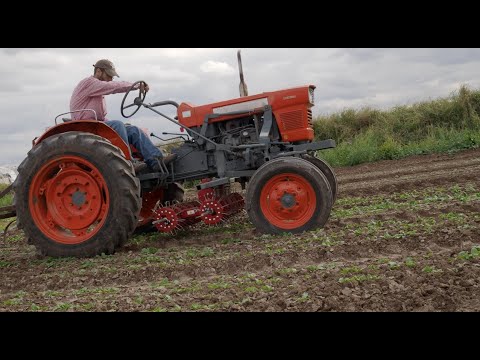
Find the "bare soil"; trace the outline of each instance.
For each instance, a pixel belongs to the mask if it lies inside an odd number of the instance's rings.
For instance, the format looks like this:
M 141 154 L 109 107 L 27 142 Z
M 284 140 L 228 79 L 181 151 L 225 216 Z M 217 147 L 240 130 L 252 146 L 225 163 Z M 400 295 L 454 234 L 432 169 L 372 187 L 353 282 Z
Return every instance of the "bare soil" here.
M 335 170 L 339 181 L 339 195 L 326 228 L 297 235 L 270 236 L 257 233 L 244 212 L 219 227 L 198 226 L 174 235 L 152 234 L 136 236 L 114 255 L 85 259 L 58 259 L 38 257 L 34 248 L 27 244 L 20 230 L 9 229 L 7 236 L 0 239 L 0 311 L 206 311 L 359 312 L 376 311 L 413 312 L 420 311 L 463 312 L 480 311 L 480 148 L 453 154 L 418 156 L 396 161 L 386 161 Z

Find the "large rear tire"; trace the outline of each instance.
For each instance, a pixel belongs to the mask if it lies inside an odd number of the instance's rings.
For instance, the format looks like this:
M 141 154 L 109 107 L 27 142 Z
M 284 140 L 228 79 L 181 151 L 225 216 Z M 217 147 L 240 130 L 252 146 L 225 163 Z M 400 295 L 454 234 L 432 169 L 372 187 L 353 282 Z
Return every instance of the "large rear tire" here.
M 293 233 L 299 233 L 324 226 L 330 215 L 332 204 L 332 192 L 326 176 L 315 166 L 306 160 L 298 158 L 281 158 L 267 163 L 258 169 L 248 183 L 246 198 L 246 207 L 251 221 L 258 230 L 265 233 L 276 234 L 288 232 Z
M 90 257 L 102 254 L 111 254 L 131 236 L 137 224 L 141 205 L 139 180 L 134 176 L 134 170 L 131 163 L 124 158 L 120 150 L 102 137 L 85 132 L 67 132 L 46 139 L 31 150 L 18 169 L 18 175 L 14 184 L 18 226 L 23 229 L 31 244 L 35 245 L 42 255 L 56 257 Z
M 313 164 L 323 172 L 329 183 L 330 187 L 332 191 L 333 200 L 333 204 L 335 204 L 337 196 L 338 190 L 338 184 L 336 176 L 334 171 L 332 167 L 326 162 L 311 155 L 306 154 L 301 157 Z

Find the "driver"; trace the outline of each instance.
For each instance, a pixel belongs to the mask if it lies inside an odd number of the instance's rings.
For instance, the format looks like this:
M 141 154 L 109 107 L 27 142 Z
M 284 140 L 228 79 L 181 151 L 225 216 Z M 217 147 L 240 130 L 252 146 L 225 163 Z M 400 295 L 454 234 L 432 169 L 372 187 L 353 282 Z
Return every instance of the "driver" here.
M 90 109 L 95 110 L 98 120 L 102 121 L 116 131 L 126 144 L 132 144 L 140 153 L 146 162 L 134 162 L 135 173 L 137 173 L 143 170 L 148 166 L 153 172 L 160 172 L 161 160 L 166 165 L 173 161 L 178 155 L 172 154 L 164 158 L 162 152 L 155 146 L 147 135 L 142 130 L 135 126 L 131 125 L 125 125 L 122 121 L 116 120 L 109 120 L 106 118 L 107 112 L 104 96 L 119 93 L 125 93 L 132 87 L 133 83 L 121 81 L 113 82 L 113 77 L 119 76 L 112 62 L 103 58 L 95 63 L 94 68 L 94 75 L 86 78 L 79 82 L 73 92 L 70 102 L 70 111 L 76 111 L 82 109 Z M 91 119 L 92 115 L 90 111 L 77 112 L 72 114 L 72 120 L 84 120 Z M 148 92 L 150 86 L 146 85 L 143 90 Z

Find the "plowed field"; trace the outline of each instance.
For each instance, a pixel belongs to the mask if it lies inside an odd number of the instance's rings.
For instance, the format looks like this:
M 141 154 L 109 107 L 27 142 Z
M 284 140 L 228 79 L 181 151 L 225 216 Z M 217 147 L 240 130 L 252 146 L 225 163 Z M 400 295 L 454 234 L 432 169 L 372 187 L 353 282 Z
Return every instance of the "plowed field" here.
M 6 238 L 0 238 L 0 311 L 286 311 L 290 312 L 369 311 L 480 311 L 480 148 L 450 155 L 431 155 L 336 169 L 339 183 L 339 195 L 326 228 L 298 235 L 270 236 L 258 234 L 244 212 L 220 227 L 199 226 L 170 236 L 155 233 L 135 237 L 113 256 L 101 256 L 91 259 L 57 259 L 37 257 L 35 249 L 26 243 L 21 232 L 15 229 L 9 230 Z

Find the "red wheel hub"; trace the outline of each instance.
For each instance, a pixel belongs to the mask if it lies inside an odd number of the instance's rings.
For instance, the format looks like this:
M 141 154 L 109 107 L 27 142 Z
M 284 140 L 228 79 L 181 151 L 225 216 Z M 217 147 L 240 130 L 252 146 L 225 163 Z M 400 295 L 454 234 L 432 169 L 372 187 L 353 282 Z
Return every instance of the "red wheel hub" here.
M 156 227 L 158 231 L 166 233 L 170 232 L 176 229 L 179 221 L 178 217 L 173 208 L 165 207 L 167 208 L 162 208 L 156 211 L 156 220 L 153 222 Z
M 208 201 L 201 206 L 200 210 L 202 214 L 202 219 L 206 225 L 215 225 L 220 223 L 224 219 L 224 215 L 223 206 L 218 202 L 220 201 L 212 200 Z
M 105 180 L 96 167 L 88 161 L 82 158 L 74 156 L 67 156 L 52 161 L 41 167 L 32 180 L 29 193 L 29 205 L 33 220 L 39 229 L 47 236 L 58 243 L 67 244 L 78 244 L 88 240 L 98 232 L 104 223 L 109 207 L 109 193 Z
M 314 190 L 311 184 L 303 177 L 297 174 L 287 173 L 275 176 L 266 183 L 261 192 L 260 199 L 260 207 L 266 219 L 275 226 L 282 229 L 289 230 L 298 228 L 306 224 L 311 218 L 315 212 L 317 198 Z

